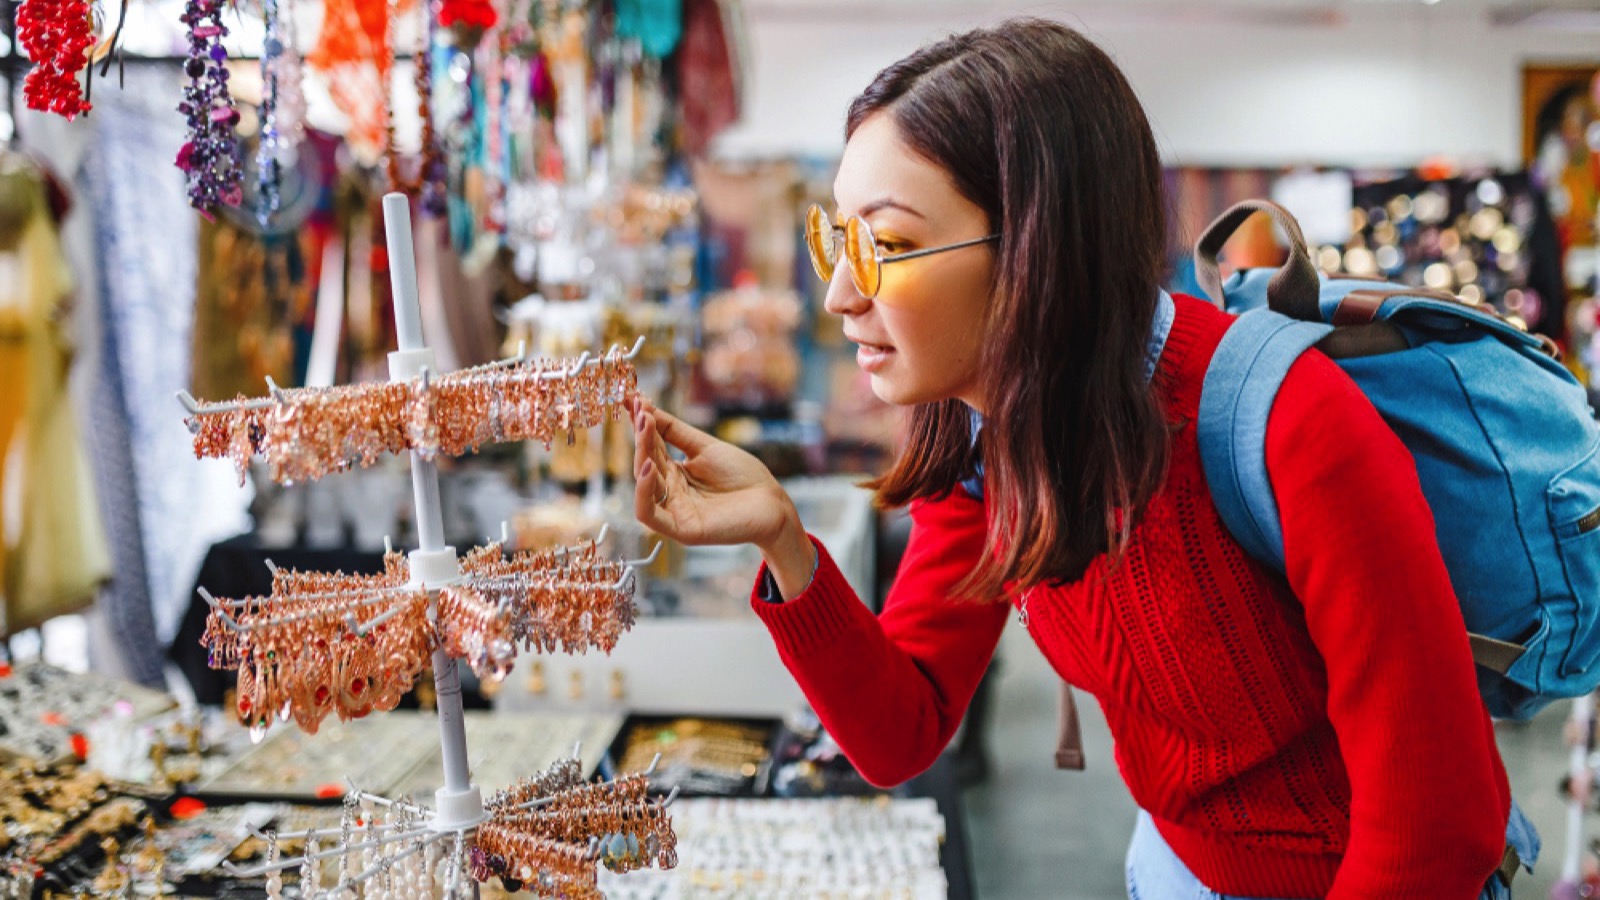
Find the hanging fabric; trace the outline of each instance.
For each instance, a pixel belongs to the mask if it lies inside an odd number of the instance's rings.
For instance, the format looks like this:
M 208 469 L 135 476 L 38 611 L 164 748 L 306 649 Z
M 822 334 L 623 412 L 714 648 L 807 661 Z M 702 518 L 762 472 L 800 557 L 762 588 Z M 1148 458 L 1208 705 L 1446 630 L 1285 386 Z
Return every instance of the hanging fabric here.
M 728 29 L 718 0 L 684 0 L 684 31 L 681 51 L 678 56 L 681 114 L 681 133 L 683 149 L 691 156 L 702 156 L 707 152 L 713 138 L 740 117 L 740 82 L 736 47 L 730 41 Z
M 87 434 L 116 572 L 98 607 L 120 643 L 122 669 L 130 680 L 164 686 L 164 652 L 189 604 L 200 563 L 210 544 L 249 529 L 248 495 L 235 489 L 230 466 L 173 462 L 190 458 L 189 433 L 174 421 L 174 393 L 188 385 L 197 220 L 169 163 L 184 140 L 184 120 L 171 114 L 167 90 L 171 74 L 158 69 L 129 68 L 126 91 L 108 91 L 91 118 L 97 146 L 120 151 L 89 153 L 80 177 L 86 205 L 94 209 L 94 256 L 98 270 L 99 366 L 93 374 Z
M 73 286 L 40 173 L 22 158 L 13 155 L 0 157 L 12 211 L 27 209 L 26 219 L 15 239 L 0 246 L 0 295 L 0 380 L 8 386 L 0 405 L 0 519 L 6 523 L 0 543 L 8 544 L 3 579 L 5 634 L 35 627 L 52 617 L 82 609 L 93 601 L 99 585 L 110 576 L 110 559 L 67 385 L 73 352 L 64 313 Z M 26 182 L 31 198 L 17 188 Z
M 393 64 L 392 49 L 389 45 L 390 10 L 387 0 L 329 0 L 324 5 L 324 23 L 316 45 L 305 57 L 306 63 L 326 75 L 330 95 L 336 106 L 351 120 L 346 136 L 352 150 L 364 164 L 375 164 L 381 158 L 386 142 L 385 99 L 389 85 L 389 71 Z M 396 12 L 403 13 L 411 8 L 411 2 L 400 2 Z
M 257 392 L 267 376 L 284 385 L 295 385 L 294 346 L 289 310 L 296 285 L 295 273 L 301 268 L 293 238 L 260 235 L 225 216 L 199 225 L 198 283 L 193 340 L 191 391 L 199 396 L 226 397 Z
M 682 0 L 616 0 L 616 30 L 618 38 L 639 40 L 644 53 L 656 59 L 667 57 L 677 47 L 682 34 Z

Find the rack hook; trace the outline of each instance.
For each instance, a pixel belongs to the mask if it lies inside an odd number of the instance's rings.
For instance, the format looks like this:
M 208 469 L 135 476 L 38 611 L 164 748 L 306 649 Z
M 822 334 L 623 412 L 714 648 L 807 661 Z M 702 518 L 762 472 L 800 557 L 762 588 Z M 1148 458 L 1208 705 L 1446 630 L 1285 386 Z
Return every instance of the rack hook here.
M 282 405 L 286 405 L 290 402 L 287 394 L 281 387 L 277 385 L 273 378 L 269 375 L 265 379 L 267 385 L 273 397 Z
M 663 542 L 658 541 L 648 556 L 639 560 L 629 560 L 625 563 L 628 567 L 635 568 L 650 566 L 658 557 L 662 547 Z

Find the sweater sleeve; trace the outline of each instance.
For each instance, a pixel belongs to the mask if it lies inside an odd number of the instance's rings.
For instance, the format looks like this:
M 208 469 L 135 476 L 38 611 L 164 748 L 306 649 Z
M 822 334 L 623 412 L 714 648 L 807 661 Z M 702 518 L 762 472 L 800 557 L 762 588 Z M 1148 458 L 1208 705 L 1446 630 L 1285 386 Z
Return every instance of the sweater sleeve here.
M 1351 823 L 1347 850 L 1329 900 L 1416 897 L 1475 899 L 1502 857 L 1511 795 L 1488 715 L 1477 692 L 1465 626 L 1436 542 L 1434 525 L 1409 452 L 1347 375 L 1321 353 L 1310 352 L 1292 366 L 1270 414 L 1266 437 L 1266 462 L 1282 519 L 1286 575 L 1304 606 L 1309 634 L 1326 663 L 1329 713 L 1351 783 Z
M 896 785 L 926 770 L 949 743 L 997 646 L 1008 608 L 1005 604 L 954 599 L 951 590 L 973 569 L 982 554 L 987 522 L 983 505 L 958 491 L 943 499 L 913 505 L 910 541 L 882 613 L 875 618 L 852 590 L 825 549 L 813 539 L 820 560 L 811 584 L 799 596 L 779 604 L 761 602 L 758 580 L 751 607 L 768 626 L 781 657 L 833 738 L 866 780 L 878 786 Z

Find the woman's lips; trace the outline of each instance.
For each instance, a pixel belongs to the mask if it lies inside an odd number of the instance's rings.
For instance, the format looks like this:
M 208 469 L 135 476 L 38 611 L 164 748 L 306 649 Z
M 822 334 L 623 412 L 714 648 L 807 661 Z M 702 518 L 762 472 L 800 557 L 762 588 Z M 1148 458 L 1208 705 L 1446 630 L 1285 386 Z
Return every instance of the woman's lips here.
M 860 368 L 870 373 L 875 373 L 888 365 L 896 351 L 892 346 L 874 344 L 858 341 L 858 350 L 856 356 L 857 363 Z

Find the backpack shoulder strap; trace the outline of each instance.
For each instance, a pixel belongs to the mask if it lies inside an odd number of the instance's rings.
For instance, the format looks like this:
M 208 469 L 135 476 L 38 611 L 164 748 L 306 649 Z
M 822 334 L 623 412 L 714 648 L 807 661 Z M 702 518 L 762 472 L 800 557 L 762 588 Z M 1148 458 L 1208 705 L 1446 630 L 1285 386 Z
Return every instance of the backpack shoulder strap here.
M 1284 566 L 1281 524 L 1265 461 L 1265 431 L 1271 408 L 1287 372 L 1302 353 L 1332 331 L 1332 326 L 1295 320 L 1264 308 L 1242 314 L 1226 331 L 1209 364 L 1203 382 L 1197 427 L 1197 440 L 1207 483 L 1224 524 L 1249 554 L 1282 572 Z

